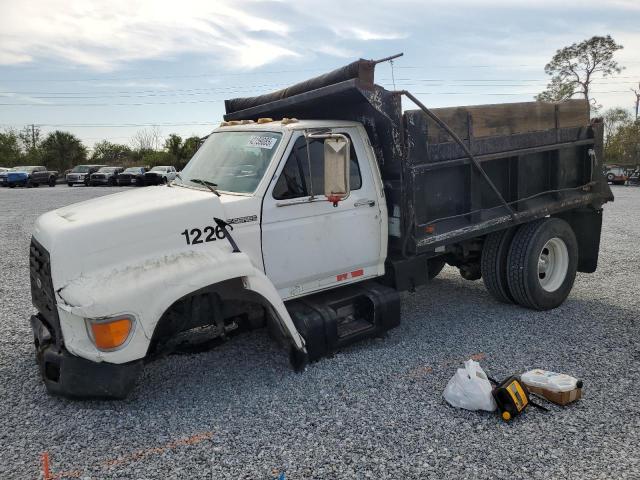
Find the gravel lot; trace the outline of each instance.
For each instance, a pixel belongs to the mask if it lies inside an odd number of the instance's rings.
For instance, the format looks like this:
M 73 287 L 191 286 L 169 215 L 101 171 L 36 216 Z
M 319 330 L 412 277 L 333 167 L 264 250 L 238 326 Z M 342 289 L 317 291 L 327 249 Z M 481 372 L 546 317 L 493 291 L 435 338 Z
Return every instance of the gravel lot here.
M 635 401 L 640 383 L 638 325 L 640 302 L 640 188 L 613 186 L 616 202 L 606 206 L 599 271 L 592 275 L 579 274 L 573 292 L 562 307 L 543 314 L 497 303 L 485 292 L 481 281 L 467 282 L 449 267 L 427 288 L 403 296 L 402 325 L 385 338 L 364 342 L 310 366 L 303 375 L 292 372 L 286 355 L 261 331 L 237 337 L 215 350 L 199 354 L 172 356 L 148 365 L 133 395 L 121 402 L 92 402 L 70 401 L 48 396 L 37 372 L 28 319 L 32 311 L 28 280 L 28 243 L 34 220 L 45 211 L 121 189 L 60 186 L 34 189 L 0 189 L 0 297 L 0 381 L 0 478 L 41 478 L 40 454 L 48 450 L 54 478 L 224 478 L 271 479 L 286 471 L 286 479 L 399 478 L 607 478 L 640 478 L 640 404 Z M 496 414 L 467 412 L 448 407 L 442 398 L 443 389 L 456 368 L 474 354 L 488 373 L 498 378 L 536 367 L 569 373 L 585 380 L 584 399 L 568 408 L 553 407 L 549 414 L 532 409 L 511 424 L 502 423 Z

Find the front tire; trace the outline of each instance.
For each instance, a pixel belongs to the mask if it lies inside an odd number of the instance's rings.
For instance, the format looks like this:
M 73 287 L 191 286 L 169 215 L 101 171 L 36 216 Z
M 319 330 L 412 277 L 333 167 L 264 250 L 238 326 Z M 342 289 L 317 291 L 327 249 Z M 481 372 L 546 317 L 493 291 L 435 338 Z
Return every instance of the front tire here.
M 73 187 L 73 183 L 67 183 L 68 187 Z
M 515 302 L 510 292 L 507 277 L 508 255 L 512 240 L 517 230 L 517 226 L 508 229 L 492 233 L 487 236 L 484 242 L 481 259 L 481 273 L 484 284 L 489 293 L 499 302 L 510 304 Z
M 509 249 L 507 271 L 508 286 L 513 299 L 522 306 L 538 310 L 547 310 L 555 308 L 562 304 L 569 294 L 574 284 L 578 260 L 578 249 L 575 234 L 567 222 L 557 218 L 545 218 L 522 226 L 515 234 Z
M 49 187 L 55 187 L 56 185 L 56 181 L 55 177 L 51 177 L 48 182 Z

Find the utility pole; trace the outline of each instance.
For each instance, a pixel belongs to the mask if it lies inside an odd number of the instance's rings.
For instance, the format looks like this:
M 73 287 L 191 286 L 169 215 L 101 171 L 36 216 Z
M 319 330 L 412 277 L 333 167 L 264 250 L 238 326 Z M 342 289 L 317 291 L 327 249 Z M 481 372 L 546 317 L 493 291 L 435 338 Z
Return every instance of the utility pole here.
M 32 139 L 32 145 L 31 143 L 32 149 L 35 149 L 35 125 L 33 124 L 31 125 Z M 637 117 L 637 110 L 636 112 L 636 119 Z
M 635 101 L 635 120 L 637 121 L 639 116 L 640 98 L 640 81 L 638 85 L 639 89 L 637 90 L 633 88 L 631 89 L 634 93 L 636 98 Z

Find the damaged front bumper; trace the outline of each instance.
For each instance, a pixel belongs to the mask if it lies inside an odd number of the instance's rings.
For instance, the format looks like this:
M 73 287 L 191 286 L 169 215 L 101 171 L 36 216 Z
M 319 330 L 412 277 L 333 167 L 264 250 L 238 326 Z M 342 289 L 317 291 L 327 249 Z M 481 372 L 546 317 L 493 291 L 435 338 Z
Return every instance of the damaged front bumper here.
M 70 354 L 61 343 L 57 345 L 46 322 L 40 313 L 31 317 L 31 325 L 34 335 L 37 362 L 43 379 L 47 389 L 50 393 L 75 398 L 113 398 L 122 399 L 131 391 L 143 366 L 143 359 L 127 363 L 119 364 L 92 361 Z

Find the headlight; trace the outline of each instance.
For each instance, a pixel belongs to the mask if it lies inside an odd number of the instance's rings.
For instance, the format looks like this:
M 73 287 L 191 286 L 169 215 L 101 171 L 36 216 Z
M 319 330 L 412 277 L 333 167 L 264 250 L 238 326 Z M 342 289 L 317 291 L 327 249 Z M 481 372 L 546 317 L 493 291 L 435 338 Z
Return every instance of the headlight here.
M 91 340 L 99 350 L 105 351 L 109 351 L 117 349 L 123 346 L 129 338 L 133 330 L 135 320 L 133 316 L 127 315 L 120 315 L 116 317 L 96 320 L 94 319 L 86 319 L 87 329 Z

